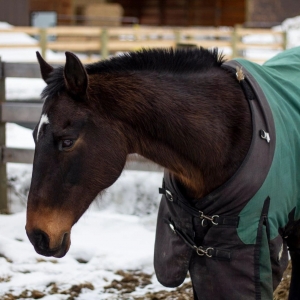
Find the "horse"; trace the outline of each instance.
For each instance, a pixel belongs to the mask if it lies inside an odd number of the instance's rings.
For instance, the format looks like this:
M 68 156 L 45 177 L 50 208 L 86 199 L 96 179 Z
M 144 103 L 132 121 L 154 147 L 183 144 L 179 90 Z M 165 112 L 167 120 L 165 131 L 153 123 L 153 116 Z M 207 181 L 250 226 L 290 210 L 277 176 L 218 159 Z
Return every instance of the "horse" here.
M 283 272 L 287 265 L 287 244 L 291 249 L 293 269 L 289 299 L 300 299 L 300 289 L 298 283 L 300 276 L 299 235 L 297 218 L 293 203 L 287 207 L 287 214 L 273 229 L 273 201 L 277 194 L 259 192 L 265 185 L 277 154 L 275 147 L 279 138 L 275 132 L 274 117 L 262 89 L 247 69 L 251 69 L 247 62 L 237 61 L 226 62 L 222 54 L 216 49 L 191 49 L 142 50 L 84 66 L 75 54 L 66 51 L 66 66 L 54 68 L 37 53 L 42 78 L 47 84 L 42 93 L 44 103 L 40 120 L 33 132 L 35 147 L 32 179 L 28 199 L 27 210 L 26 233 L 36 252 L 45 256 L 62 257 L 68 252 L 71 242 L 71 229 L 98 195 L 116 181 L 124 169 L 128 155 L 136 153 L 165 168 L 164 184 L 160 191 L 163 195 L 158 218 L 155 248 L 155 268 L 159 281 L 166 286 L 178 286 L 190 271 L 195 299 L 272 299 L 272 293 L 281 280 Z M 258 202 L 258 208 L 253 212 L 247 212 L 252 202 Z M 285 209 L 276 208 L 274 214 Z

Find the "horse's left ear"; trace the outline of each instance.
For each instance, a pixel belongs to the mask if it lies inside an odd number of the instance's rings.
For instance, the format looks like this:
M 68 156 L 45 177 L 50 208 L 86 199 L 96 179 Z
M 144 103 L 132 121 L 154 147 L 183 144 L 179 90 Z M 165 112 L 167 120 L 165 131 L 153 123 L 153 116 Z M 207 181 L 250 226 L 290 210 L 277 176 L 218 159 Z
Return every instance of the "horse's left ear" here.
M 88 84 L 88 77 L 85 69 L 81 62 L 77 56 L 70 52 L 65 52 L 66 58 L 66 63 L 64 69 L 64 74 L 66 85 L 69 91 L 74 94 L 84 95 L 86 92 Z
M 53 67 L 48 64 L 42 57 L 40 53 L 37 50 L 36 54 L 40 67 L 41 74 L 44 81 L 47 83 L 47 79 L 48 79 L 50 75 L 53 70 Z

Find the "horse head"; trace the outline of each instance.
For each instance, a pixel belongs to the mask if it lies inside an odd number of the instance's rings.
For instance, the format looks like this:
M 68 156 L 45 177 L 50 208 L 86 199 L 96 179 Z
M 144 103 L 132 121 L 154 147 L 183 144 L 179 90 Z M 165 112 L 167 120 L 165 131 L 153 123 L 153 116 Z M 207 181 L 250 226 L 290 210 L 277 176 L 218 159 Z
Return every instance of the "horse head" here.
M 26 232 L 36 251 L 41 255 L 60 257 L 64 256 L 70 247 L 70 236 L 72 227 L 86 210 L 98 193 L 112 184 L 120 175 L 126 162 L 127 150 L 126 140 L 120 127 L 105 111 L 100 103 L 95 104 L 95 100 L 92 94 L 93 77 L 87 74 L 86 69 L 75 55 L 67 52 L 65 67 L 54 69 L 37 53 L 42 76 L 47 85 L 43 93 L 45 100 L 40 120 L 33 132 L 36 147 L 34 158 L 32 180 L 28 198 Z

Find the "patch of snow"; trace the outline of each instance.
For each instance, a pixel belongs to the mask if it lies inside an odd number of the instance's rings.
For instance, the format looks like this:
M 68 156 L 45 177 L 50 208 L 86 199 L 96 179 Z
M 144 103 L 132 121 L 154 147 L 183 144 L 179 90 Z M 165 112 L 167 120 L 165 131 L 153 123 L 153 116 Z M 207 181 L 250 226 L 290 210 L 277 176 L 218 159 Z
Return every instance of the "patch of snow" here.
M 300 16 L 296 16 L 298 17 L 290 18 L 286 19 L 282 24 L 274 28 L 279 28 L 287 32 L 287 39 L 288 43 L 287 47 L 290 48 L 292 48 L 300 45 Z

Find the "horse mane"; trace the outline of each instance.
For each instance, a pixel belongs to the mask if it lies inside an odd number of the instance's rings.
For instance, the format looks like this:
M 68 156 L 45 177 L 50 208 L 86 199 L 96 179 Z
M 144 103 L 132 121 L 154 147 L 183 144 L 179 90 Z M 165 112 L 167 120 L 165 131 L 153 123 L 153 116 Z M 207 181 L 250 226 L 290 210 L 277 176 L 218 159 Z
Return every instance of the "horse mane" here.
M 210 50 L 208 50 L 201 47 L 200 48 L 190 49 L 159 49 L 143 50 L 135 52 L 126 53 L 120 56 L 114 57 L 110 59 L 91 64 L 85 66 L 87 73 L 90 75 L 102 73 L 103 74 L 146 71 L 153 72 L 164 72 L 176 74 L 185 74 L 207 70 L 214 67 L 220 67 L 225 61 L 222 53 L 219 53 L 217 48 Z M 63 67 L 59 67 L 54 69 L 51 75 L 47 80 L 47 85 L 42 93 L 42 99 L 52 98 L 65 89 L 65 84 L 64 80 Z

